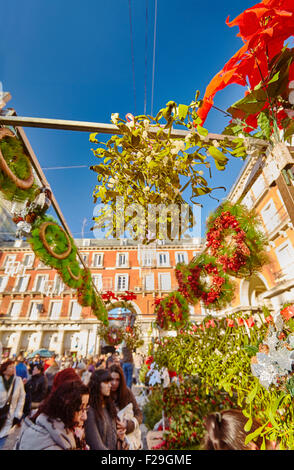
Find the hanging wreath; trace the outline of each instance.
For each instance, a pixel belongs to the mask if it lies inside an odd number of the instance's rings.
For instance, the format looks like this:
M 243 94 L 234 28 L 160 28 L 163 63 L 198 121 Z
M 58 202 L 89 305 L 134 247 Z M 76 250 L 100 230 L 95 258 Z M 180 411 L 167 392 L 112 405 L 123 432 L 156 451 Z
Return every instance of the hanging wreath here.
M 178 291 L 174 291 L 162 299 L 156 299 L 155 304 L 156 323 L 162 330 L 177 329 L 182 328 L 188 322 L 189 316 L 189 308 L 188 303 L 185 297 Z
M 124 339 L 124 330 L 121 328 L 114 326 L 107 326 L 103 325 L 98 329 L 98 333 L 100 337 L 104 340 L 106 344 L 114 346 L 122 343 Z
M 49 216 L 39 218 L 34 222 L 30 236 L 27 241 L 29 242 L 35 254 L 44 264 L 57 270 L 64 283 L 71 288 L 75 289 L 81 286 L 82 282 L 81 272 L 82 271 L 77 260 L 77 250 L 73 240 L 53 218 Z
M 32 200 L 37 189 L 31 164 L 27 155 L 21 142 L 9 128 L 0 128 L 0 189 L 6 199 L 19 201 Z
M 266 239 L 258 227 L 259 221 L 257 214 L 256 214 L 240 204 L 232 204 L 229 202 L 224 202 L 208 220 L 207 225 L 208 229 L 207 236 L 207 246 L 210 254 L 216 258 L 216 263 L 220 264 L 224 272 L 230 274 L 235 277 L 248 277 L 261 268 L 267 261 L 267 256 L 265 252 Z
M 228 305 L 233 300 L 234 294 L 234 286 L 228 275 L 221 270 L 214 257 L 204 254 L 202 254 L 194 261 L 186 265 L 178 264 L 176 268 L 176 275 L 179 286 L 179 292 L 184 296 L 187 301 L 193 305 L 202 300 L 206 308 L 215 309 L 221 309 Z

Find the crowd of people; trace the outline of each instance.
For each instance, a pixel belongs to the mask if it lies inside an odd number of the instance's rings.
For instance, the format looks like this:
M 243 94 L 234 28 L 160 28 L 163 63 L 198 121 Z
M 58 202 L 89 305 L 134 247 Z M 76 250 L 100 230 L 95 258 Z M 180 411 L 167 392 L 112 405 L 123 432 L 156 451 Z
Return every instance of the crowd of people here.
M 138 369 L 138 365 L 145 363 L 141 354 L 134 354 L 124 346 L 121 354 L 117 351 L 89 358 L 58 356 L 54 354 L 46 360 L 37 354 L 30 358 L 22 354 L 15 358 L 2 358 L 0 366 L 0 450 L 4 447 L 9 434 L 15 426 L 20 427 L 18 438 L 14 447 L 15 450 L 75 450 L 106 450 L 129 449 L 134 450 L 142 448 L 140 425 L 143 420 L 142 412 L 131 389 Z
M 16 358 L 3 358 L 0 364 L 0 451 L 4 446 L 9 435 L 16 426 L 20 429 L 13 450 L 139 450 L 143 448 L 140 427 L 143 421 L 143 415 L 132 390 L 132 386 L 144 361 L 141 355 L 134 356 L 127 348 L 123 348 L 121 357 L 117 351 L 88 359 L 65 357 L 59 358 L 55 355 L 46 360 L 37 355 L 27 360 L 22 354 Z M 244 445 L 247 434 L 244 428 L 247 420 L 240 410 L 224 410 L 204 417 L 204 425 L 206 432 L 202 444 L 202 450 L 251 450 L 260 448 L 261 442 L 250 442 Z M 267 442 L 267 449 L 276 448 L 276 443 Z M 261 425 L 253 421 L 251 433 Z

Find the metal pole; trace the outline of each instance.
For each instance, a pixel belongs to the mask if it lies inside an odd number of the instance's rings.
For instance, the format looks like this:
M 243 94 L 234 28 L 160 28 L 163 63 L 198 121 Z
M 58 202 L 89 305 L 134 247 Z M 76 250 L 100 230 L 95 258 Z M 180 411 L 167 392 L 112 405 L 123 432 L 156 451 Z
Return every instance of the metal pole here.
M 63 130 L 68 130 L 84 132 L 95 132 L 103 134 L 120 135 L 123 134 L 116 125 L 112 124 L 78 121 L 28 117 L 22 117 L 14 115 L 0 115 L 0 125 L 30 127 Z M 208 133 L 207 140 L 227 141 L 232 142 L 232 147 L 234 144 L 235 136 L 225 135 L 220 134 Z M 170 136 L 174 138 L 184 137 L 191 131 L 182 129 L 172 129 Z M 256 146 L 261 147 L 268 146 L 268 142 L 261 139 L 250 138 L 250 142 L 255 144 Z M 161 128 L 157 127 L 151 128 L 147 131 L 151 134 L 155 133 Z

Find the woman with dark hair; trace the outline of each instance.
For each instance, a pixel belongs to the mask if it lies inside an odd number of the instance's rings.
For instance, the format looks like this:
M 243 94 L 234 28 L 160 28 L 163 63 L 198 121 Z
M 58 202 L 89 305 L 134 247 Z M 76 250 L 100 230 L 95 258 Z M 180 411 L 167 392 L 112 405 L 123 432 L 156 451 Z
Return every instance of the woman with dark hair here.
M 31 417 L 25 418 L 19 439 L 16 444 L 15 450 L 74 450 L 81 448 L 75 435 L 75 428 L 82 427 L 87 417 L 89 394 L 88 388 L 83 384 L 78 381 L 66 381 L 50 393 L 50 394 L 41 404 L 37 412 Z
M 88 386 L 90 392 L 88 417 L 85 426 L 86 441 L 91 450 L 114 450 L 124 448 L 124 441 L 125 433 L 119 425 L 115 406 L 110 396 L 111 388 L 111 377 L 110 372 L 106 369 L 100 369 L 93 372 Z
M 21 377 L 16 376 L 15 368 L 15 364 L 13 360 L 8 360 L 0 365 L 0 408 L 7 406 L 8 412 L 0 426 L 0 450 L 4 445 L 6 440 L 15 425 L 19 426 L 22 418 L 25 399 L 25 392 L 23 382 Z
M 121 410 L 131 403 L 132 403 L 133 407 L 133 413 L 134 417 L 137 421 L 138 425 L 142 424 L 143 420 L 143 416 L 142 412 L 139 407 L 134 395 L 129 387 L 127 387 L 126 382 L 125 376 L 122 368 L 118 364 L 114 364 L 109 367 L 109 371 L 111 375 L 111 397 L 116 405 L 117 411 Z M 126 434 L 133 432 L 136 426 L 135 420 L 127 420 L 125 423 Z
M 204 425 L 206 430 L 206 434 L 203 439 L 202 448 L 205 450 L 256 450 L 260 449 L 262 443 L 262 439 L 259 435 L 256 442 L 251 442 L 245 445 L 245 440 L 248 434 L 253 432 L 262 425 L 255 420 L 253 420 L 252 427 L 248 433 L 243 429 L 248 420 L 243 414 L 241 410 L 231 409 L 232 410 L 227 410 L 210 414 L 204 418 Z

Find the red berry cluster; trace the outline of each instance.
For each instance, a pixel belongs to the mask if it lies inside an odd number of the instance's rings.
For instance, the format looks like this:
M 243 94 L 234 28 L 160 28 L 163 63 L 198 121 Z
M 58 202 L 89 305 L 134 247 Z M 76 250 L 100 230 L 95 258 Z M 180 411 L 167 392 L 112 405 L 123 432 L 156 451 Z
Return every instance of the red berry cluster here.
M 240 270 L 240 268 L 246 264 L 247 257 L 250 255 L 250 251 L 245 243 L 246 235 L 245 231 L 240 226 L 235 216 L 233 216 L 228 210 L 216 218 L 212 227 L 207 234 L 207 247 L 210 248 L 212 255 L 217 257 L 217 262 L 222 265 L 224 272 L 230 270 L 236 273 Z M 224 254 L 226 250 L 225 237 L 228 231 L 234 231 L 233 239 L 235 247 L 232 255 Z

